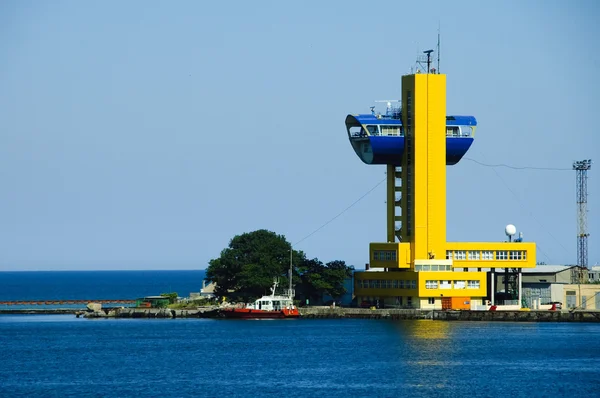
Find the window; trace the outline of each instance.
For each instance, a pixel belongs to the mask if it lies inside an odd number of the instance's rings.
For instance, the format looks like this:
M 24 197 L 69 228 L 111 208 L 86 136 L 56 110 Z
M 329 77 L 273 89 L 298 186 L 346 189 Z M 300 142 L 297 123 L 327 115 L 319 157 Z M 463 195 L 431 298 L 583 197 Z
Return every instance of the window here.
M 482 260 L 493 260 L 493 251 L 485 250 L 486 251 L 482 251 Z
M 451 281 L 447 280 L 442 280 L 440 284 L 440 289 L 451 289 L 452 287 Z
M 393 289 L 397 289 L 398 287 L 398 282 L 400 281 L 396 280 L 393 280 L 392 287 Z
M 459 130 L 458 126 L 447 126 L 446 128 L 446 132 L 447 136 L 452 137 L 458 137 L 459 135 Z
M 454 289 L 464 289 L 466 288 L 466 284 L 464 280 L 456 280 L 458 281 L 454 281 Z
M 388 126 L 382 125 L 381 127 L 380 125 L 381 131 L 381 135 L 386 136 L 397 136 L 401 135 L 400 132 L 400 126 Z
M 433 305 L 435 304 L 435 298 L 428 298 L 428 304 Z
M 511 251 L 509 252 L 510 258 L 509 256 L 510 260 L 521 260 L 522 258 L 522 252 L 520 251 Z
M 469 250 L 468 255 L 469 260 L 480 260 L 480 252 L 478 251 L 470 251 Z
M 452 259 L 452 251 L 448 250 L 446 252 L 446 259 Z
M 416 289 L 416 280 L 411 280 L 413 281 L 409 281 L 411 282 L 411 287 L 409 288 L 413 289 Z
M 433 265 L 432 263 L 431 267 L 431 271 L 439 271 L 439 265 Z
M 476 280 L 474 281 L 468 281 L 467 289 L 479 289 L 480 287 L 480 281 Z
M 379 135 L 378 125 L 366 125 L 367 129 L 370 135 Z
M 455 251 L 454 254 L 454 259 L 457 260 L 466 260 L 466 251 Z
M 374 250 L 373 253 L 373 261 L 396 261 L 397 256 L 396 251 L 386 251 Z
M 412 297 L 407 297 L 407 305 L 410 307 L 412 307 Z
M 496 260 L 507 260 L 508 258 L 508 252 L 506 251 L 497 251 L 496 254 Z
M 399 287 L 400 289 L 404 289 L 405 287 L 405 282 L 404 280 L 400 280 L 399 283 Z
M 426 280 L 426 289 L 437 289 L 438 287 L 438 281 L 436 280 Z
M 472 126 L 460 126 L 461 134 L 462 137 L 470 137 L 472 134 Z

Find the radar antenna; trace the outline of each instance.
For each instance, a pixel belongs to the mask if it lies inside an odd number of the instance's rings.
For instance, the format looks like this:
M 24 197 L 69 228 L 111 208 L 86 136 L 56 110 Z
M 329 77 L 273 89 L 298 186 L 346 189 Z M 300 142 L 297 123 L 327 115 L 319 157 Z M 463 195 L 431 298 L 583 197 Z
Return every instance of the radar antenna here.
M 428 75 L 430 73 L 431 55 L 431 54 L 433 51 L 431 48 L 430 50 L 426 50 L 422 52 L 427 55 L 427 71 Z

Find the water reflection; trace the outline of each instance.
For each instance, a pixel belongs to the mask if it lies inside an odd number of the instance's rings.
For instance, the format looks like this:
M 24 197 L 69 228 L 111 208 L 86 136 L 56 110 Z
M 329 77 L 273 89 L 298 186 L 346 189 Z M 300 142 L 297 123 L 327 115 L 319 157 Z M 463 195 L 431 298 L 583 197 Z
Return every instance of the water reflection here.
M 431 339 L 435 340 L 446 339 L 450 338 L 450 323 L 446 321 L 418 320 L 407 322 L 399 322 L 397 327 L 402 329 L 403 333 L 404 334 L 411 338 L 427 340 Z
M 421 392 L 434 395 L 450 385 L 455 374 L 462 363 L 457 358 L 458 349 L 453 330 L 453 326 L 450 322 L 427 320 L 416 320 L 412 321 L 394 322 L 395 331 L 401 336 L 398 346 L 398 360 L 402 365 L 402 377 L 404 381 Z

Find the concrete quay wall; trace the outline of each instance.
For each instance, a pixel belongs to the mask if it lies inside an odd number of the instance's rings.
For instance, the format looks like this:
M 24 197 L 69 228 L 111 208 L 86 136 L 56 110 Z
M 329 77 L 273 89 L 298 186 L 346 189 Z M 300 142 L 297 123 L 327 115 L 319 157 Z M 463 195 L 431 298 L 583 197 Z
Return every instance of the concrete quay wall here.
M 309 319 L 327 318 L 332 319 L 352 318 L 359 319 L 378 319 L 401 320 L 430 319 L 452 321 L 497 321 L 520 322 L 600 322 L 600 311 L 550 311 L 546 310 L 526 311 L 452 311 L 409 309 L 373 309 L 354 308 L 304 307 L 299 309 L 302 318 Z M 72 314 L 89 318 L 202 318 L 219 317 L 219 307 L 207 307 L 196 309 L 180 309 L 128 308 L 108 308 L 97 311 L 86 311 L 79 309 L 0 309 L 0 314 Z
M 303 318 L 349 318 L 402 320 L 419 319 L 430 319 L 454 321 L 490 321 L 545 322 L 600 322 L 600 311 L 550 311 L 546 310 L 534 311 L 454 311 L 407 309 L 373 309 L 353 308 L 305 307 L 299 309 Z

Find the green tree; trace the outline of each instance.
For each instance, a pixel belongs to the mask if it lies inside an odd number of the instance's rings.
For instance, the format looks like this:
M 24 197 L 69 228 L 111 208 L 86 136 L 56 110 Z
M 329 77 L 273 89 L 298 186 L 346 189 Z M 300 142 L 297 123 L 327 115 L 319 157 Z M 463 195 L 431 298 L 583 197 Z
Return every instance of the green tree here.
M 324 294 L 327 294 L 338 300 L 347 291 L 344 287 L 344 280 L 352 275 L 353 267 L 346 265 L 344 261 L 338 260 L 332 261 L 324 264 L 316 258 L 314 259 L 306 259 L 299 265 L 298 270 L 301 280 L 301 284 L 298 290 L 299 295 L 304 301 L 307 297 L 312 303 L 316 303 L 320 302 Z
M 234 300 L 241 300 L 248 301 L 268 293 L 275 277 L 280 278 L 281 287 L 286 287 L 288 282 L 287 276 L 289 268 L 291 244 L 283 236 L 267 230 L 262 229 L 255 231 L 238 235 L 231 239 L 228 247 L 221 251 L 220 257 L 210 260 L 206 275 L 206 279 L 216 283 L 215 294 L 220 297 L 225 296 Z M 293 262 L 301 262 L 304 258 L 304 253 L 300 251 L 293 251 Z
M 176 302 L 177 302 L 178 295 L 177 292 L 173 292 L 169 293 L 161 293 L 161 296 L 169 299 L 169 303 L 172 304 Z
M 325 278 L 329 283 L 330 287 L 326 293 L 336 299 L 341 298 L 346 292 L 344 285 L 344 280 L 352 276 L 352 273 L 355 267 L 346 265 L 345 261 L 339 260 L 334 260 L 326 263 Z

